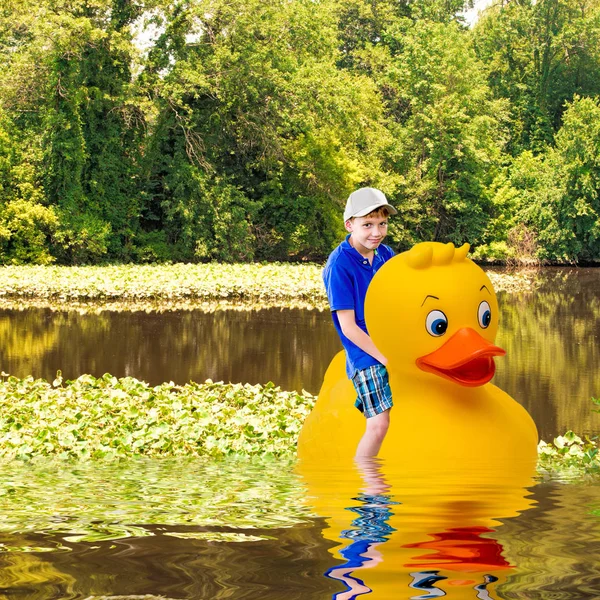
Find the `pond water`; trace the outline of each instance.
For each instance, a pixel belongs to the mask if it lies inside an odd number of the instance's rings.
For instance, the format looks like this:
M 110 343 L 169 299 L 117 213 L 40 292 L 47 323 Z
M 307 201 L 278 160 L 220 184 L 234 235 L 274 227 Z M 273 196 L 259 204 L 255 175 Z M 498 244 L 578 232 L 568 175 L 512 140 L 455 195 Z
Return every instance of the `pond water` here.
M 0 466 L 0 585 L 2 597 L 29 600 L 52 598 L 140 598 L 297 600 L 352 600 L 359 597 L 390 600 L 438 598 L 461 599 L 579 599 L 600 597 L 600 486 L 587 482 L 532 481 L 525 488 L 502 473 L 470 474 L 458 486 L 436 473 L 399 475 L 379 461 L 356 469 L 305 472 L 291 461 L 230 459 L 217 462 L 139 460 L 128 462 L 72 465 L 65 463 L 4 464 Z
M 133 376 L 153 384 L 169 381 L 180 383 L 206 380 L 257 383 L 272 381 L 283 389 L 318 392 L 326 368 L 334 354 L 341 348 L 327 311 L 291 309 L 267 309 L 255 311 L 225 310 L 209 313 L 190 311 L 156 313 L 134 312 L 102 312 L 95 315 L 27 308 L 26 310 L 0 310 L 0 369 L 19 377 L 30 375 L 52 380 L 59 369 L 68 380 L 87 372 L 98 377 L 107 372 L 117 376 Z M 496 360 L 497 372 L 494 382 L 525 406 L 535 419 L 542 438 L 548 440 L 571 429 L 580 434 L 591 434 L 598 430 L 600 415 L 592 412 L 591 397 L 600 397 L 600 269 L 545 269 L 541 276 L 542 285 L 535 293 L 499 294 L 501 322 L 497 343 L 507 350 L 507 356 Z
M 471 465 L 457 465 L 456 472 L 399 472 L 381 460 L 345 468 L 301 465 L 290 459 L 231 459 L 223 460 L 139 460 L 85 464 L 45 461 L 0 463 L 0 599 L 168 599 L 353 600 L 360 597 L 388 600 L 465 599 L 576 599 L 600 597 L 600 488 L 597 480 L 560 481 L 525 475 L 513 464 L 494 472 Z M 59 368 L 68 379 L 83 373 L 129 375 L 154 383 L 220 380 L 257 383 L 272 380 L 283 388 L 318 391 L 326 366 L 340 347 L 327 312 L 287 310 L 196 312 L 82 314 L 36 309 L 0 311 L 0 368 L 15 375 L 53 378 Z M 546 270 L 541 288 L 534 294 L 500 295 L 501 327 L 498 343 L 507 349 L 507 357 L 499 360 L 496 382 L 529 409 L 546 439 L 569 428 L 581 433 L 596 433 L 600 416 L 592 413 L 591 395 L 599 396 L 600 270 Z

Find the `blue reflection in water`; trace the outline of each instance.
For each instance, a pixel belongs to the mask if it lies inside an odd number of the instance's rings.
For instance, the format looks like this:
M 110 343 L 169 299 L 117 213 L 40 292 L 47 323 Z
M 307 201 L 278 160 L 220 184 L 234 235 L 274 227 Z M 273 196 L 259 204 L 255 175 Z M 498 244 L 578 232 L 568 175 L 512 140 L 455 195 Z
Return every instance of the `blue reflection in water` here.
M 427 600 L 441 597 L 447 595 L 444 591 L 434 586 L 439 582 L 448 579 L 438 573 L 440 571 L 423 571 L 410 574 L 413 580 L 409 585 L 411 588 L 428 592 L 417 596 L 412 596 L 410 600 Z M 484 575 L 484 582 L 475 586 L 473 589 L 477 592 L 476 598 L 480 600 L 492 600 L 487 587 L 488 584 L 497 581 L 496 577 L 492 575 Z
M 392 501 L 388 494 L 362 494 L 353 499 L 363 504 L 359 506 L 348 507 L 347 510 L 357 513 L 359 517 L 352 521 L 353 528 L 342 531 L 341 538 L 351 540 L 351 544 L 341 550 L 340 553 L 347 563 L 331 568 L 324 573 L 326 577 L 342 581 L 346 586 L 346 590 L 334 594 L 333 600 L 352 600 L 361 595 L 373 592 L 361 579 L 351 574 L 354 570 L 373 567 L 383 559 L 375 547 L 388 540 L 390 535 L 395 529 L 389 525 L 388 521 L 393 514 L 390 506 L 400 503 Z
M 412 600 L 423 600 L 441 597 L 446 595 L 444 591 L 435 587 L 435 584 L 447 578 L 440 575 L 438 571 L 423 571 L 421 572 L 409 573 L 413 580 L 408 586 L 414 589 L 428 592 L 427 594 L 423 594 L 416 596 L 412 596 Z

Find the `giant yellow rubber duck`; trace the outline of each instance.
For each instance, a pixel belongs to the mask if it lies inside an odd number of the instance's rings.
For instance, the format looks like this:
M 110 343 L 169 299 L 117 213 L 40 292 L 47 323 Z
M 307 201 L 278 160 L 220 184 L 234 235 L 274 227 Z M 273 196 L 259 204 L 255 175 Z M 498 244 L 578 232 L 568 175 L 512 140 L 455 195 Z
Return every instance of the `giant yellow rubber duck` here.
M 346 374 L 343 352 L 335 356 L 327 371 L 315 406 L 305 423 L 298 441 L 299 472 L 307 483 L 307 501 L 326 522 L 323 536 L 339 545 L 331 551 L 338 563 L 327 576 L 341 581 L 349 588 L 335 597 L 346 600 L 369 593 L 369 598 L 396 600 L 444 595 L 454 599 L 495 598 L 495 590 L 516 568 L 505 558 L 495 529 L 501 528 L 501 519 L 514 518 L 532 505 L 528 488 L 534 484 L 538 433 L 531 417 L 514 399 L 489 382 L 495 373 L 494 359 L 505 352 L 494 343 L 498 325 L 498 306 L 492 284 L 481 268 L 467 258 L 468 244 L 456 249 L 452 244 L 422 243 L 388 261 L 375 276 L 367 293 L 365 309 L 368 332 L 387 359 L 394 404 L 391 413 L 391 423 L 374 470 L 354 463 L 355 450 L 365 428 L 364 418 L 354 406 L 355 391 Z M 373 518 L 363 535 L 357 514 L 387 512 L 385 530 L 369 538 Z M 363 558 L 348 559 L 349 554 L 360 552 Z
M 468 244 L 456 249 L 453 244 L 424 242 L 390 260 L 377 272 L 366 294 L 365 315 L 368 331 L 375 344 L 387 359 L 394 405 L 391 411 L 391 423 L 379 457 L 413 468 L 428 468 L 442 460 L 453 465 L 458 461 L 477 461 L 484 465 L 508 461 L 536 461 L 538 436 L 535 424 L 525 409 L 503 391 L 490 383 L 495 371 L 494 357 L 505 354 L 494 342 L 498 326 L 498 304 L 492 284 L 482 269 L 467 258 Z M 356 394 L 344 371 L 344 355 L 341 351 L 333 360 L 326 372 L 316 405 L 304 424 L 298 443 L 298 455 L 303 460 L 351 460 L 365 428 L 364 418 L 353 405 Z

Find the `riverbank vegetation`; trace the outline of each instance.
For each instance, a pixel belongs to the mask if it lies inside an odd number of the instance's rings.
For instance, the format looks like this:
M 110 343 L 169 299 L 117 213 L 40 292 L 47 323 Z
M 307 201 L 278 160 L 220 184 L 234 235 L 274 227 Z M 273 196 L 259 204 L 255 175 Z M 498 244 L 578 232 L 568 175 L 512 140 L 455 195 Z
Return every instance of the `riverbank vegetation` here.
M 328 306 L 321 275 L 323 265 L 311 264 L 270 263 L 260 264 L 200 264 L 94 266 L 78 267 L 44 266 L 0 266 L 0 308 L 23 308 L 27 306 L 48 307 L 64 310 L 165 310 L 200 309 L 208 311 L 224 308 L 254 309 L 274 306 L 324 309 Z M 537 284 L 536 271 L 497 272 L 488 272 L 496 291 L 531 291 Z
M 468 2 L 365 0 L 267 0 L 69 0 L 8 0 L 0 14 L 0 264 L 79 264 L 323 259 L 344 235 L 340 218 L 347 193 L 362 184 L 381 187 L 400 212 L 390 226 L 389 241 L 398 251 L 424 239 L 472 244 L 476 257 L 505 260 L 574 262 L 600 259 L 600 143 L 600 3 L 596 0 L 549 0 L 494 3 L 470 29 L 461 14 Z
M 297 438 L 304 420 L 314 405 L 316 397 L 306 392 L 286 392 L 270 383 L 265 385 L 231 384 L 208 382 L 176 385 L 171 382 L 152 387 L 142 381 L 129 377 L 118 379 L 107 374 L 100 378 L 84 375 L 73 381 L 63 381 L 60 372 L 52 383 L 30 377 L 21 380 L 3 373 L 0 385 L 0 459 L 37 459 L 45 457 L 80 460 L 143 457 L 218 457 L 228 455 L 293 457 Z M 542 475 L 571 477 L 600 472 L 600 460 L 596 439 L 582 438 L 569 431 L 550 443 L 540 442 L 539 470 Z

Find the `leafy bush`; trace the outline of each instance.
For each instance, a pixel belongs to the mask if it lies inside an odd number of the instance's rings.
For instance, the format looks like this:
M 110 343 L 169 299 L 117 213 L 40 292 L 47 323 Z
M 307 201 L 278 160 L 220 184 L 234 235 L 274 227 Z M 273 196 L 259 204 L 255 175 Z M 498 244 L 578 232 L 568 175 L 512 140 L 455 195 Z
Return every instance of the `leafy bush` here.
M 19 199 L 10 201 L 0 208 L 0 263 L 17 265 L 24 264 L 38 264 L 42 265 L 54 262 L 54 258 L 50 252 L 50 239 L 57 229 L 58 225 L 58 219 L 55 211 L 50 207 L 46 207 L 28 200 Z
M 173 260 L 175 253 L 173 248 L 168 242 L 165 230 L 153 230 L 155 231 L 141 232 L 136 235 L 133 250 L 133 257 L 135 262 L 144 264 L 147 263 L 161 263 Z
M 563 116 L 563 125 L 556 135 L 556 153 L 560 160 L 556 173 L 564 182 L 566 192 L 564 200 L 560 205 L 557 217 L 560 228 L 572 236 L 569 247 L 571 255 L 577 259 L 590 259 L 600 256 L 600 99 L 582 98 L 575 96 L 573 102 L 569 105 Z
M 55 233 L 53 239 L 52 251 L 60 262 L 74 265 L 94 263 L 98 261 L 106 255 L 111 229 L 110 224 L 97 217 L 89 214 L 77 215 L 70 215 L 65 211 L 60 211 L 60 224 Z
M 539 250 L 536 233 L 524 224 L 521 223 L 509 230 L 507 244 L 509 251 L 506 262 L 508 266 L 539 266 L 540 262 L 538 258 Z
M 476 247 L 471 256 L 476 260 L 495 262 L 505 262 L 512 252 L 505 241 L 496 241 Z
M 539 471 L 564 477 L 580 477 L 583 473 L 600 473 L 600 457 L 596 439 L 587 438 L 583 439 L 569 430 L 565 435 L 556 437 L 551 444 L 541 441 L 538 448 L 539 454 Z
M 538 156 L 527 150 L 514 160 L 510 167 L 509 183 L 505 184 L 497 195 L 510 198 L 510 202 L 503 208 L 512 208 L 514 218 L 505 219 L 506 225 L 502 236 L 515 251 L 514 258 L 522 258 L 530 262 L 538 259 L 562 262 L 574 262 L 597 257 L 600 252 L 600 227 L 598 220 L 600 203 L 600 102 L 587 98 L 581 99 L 576 97 L 563 116 L 563 125 L 556 135 L 556 147 L 547 147 Z

